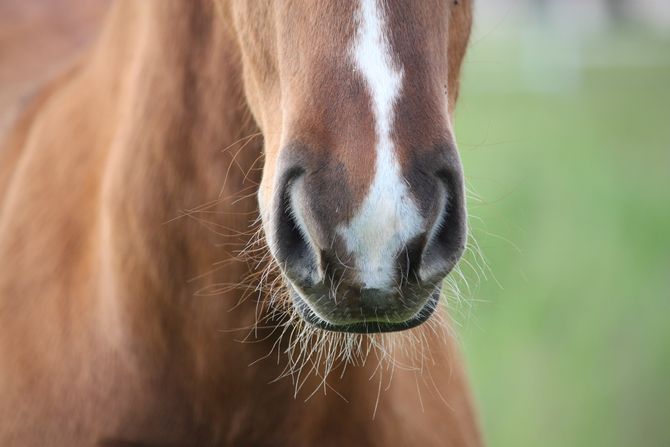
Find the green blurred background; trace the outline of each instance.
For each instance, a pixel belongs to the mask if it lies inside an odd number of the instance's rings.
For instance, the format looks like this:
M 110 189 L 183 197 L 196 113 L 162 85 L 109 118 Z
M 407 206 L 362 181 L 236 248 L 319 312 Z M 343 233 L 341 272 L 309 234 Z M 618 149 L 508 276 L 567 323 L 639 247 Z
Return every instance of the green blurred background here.
M 451 304 L 468 361 L 487 439 L 491 446 L 670 446 L 670 37 L 669 2 L 626 2 L 524 1 L 513 5 L 482 1 L 466 65 L 456 123 L 457 135 L 468 181 L 471 232 L 489 266 L 472 250 L 461 267 L 470 288 L 460 281 L 465 300 Z

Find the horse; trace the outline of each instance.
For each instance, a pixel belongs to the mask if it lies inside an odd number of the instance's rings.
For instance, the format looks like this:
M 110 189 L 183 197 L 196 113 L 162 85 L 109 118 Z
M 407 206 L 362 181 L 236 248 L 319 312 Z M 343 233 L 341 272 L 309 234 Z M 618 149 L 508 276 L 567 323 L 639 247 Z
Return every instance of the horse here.
M 37 93 L 8 134 L 0 155 L 0 445 L 6 446 L 414 446 L 479 446 L 483 443 L 464 365 L 449 319 L 439 307 L 442 283 L 463 253 L 467 238 L 463 172 L 453 132 L 453 116 L 472 20 L 472 0 L 351 0 L 334 2 L 323 0 L 116 0 L 110 8 L 93 47 Z

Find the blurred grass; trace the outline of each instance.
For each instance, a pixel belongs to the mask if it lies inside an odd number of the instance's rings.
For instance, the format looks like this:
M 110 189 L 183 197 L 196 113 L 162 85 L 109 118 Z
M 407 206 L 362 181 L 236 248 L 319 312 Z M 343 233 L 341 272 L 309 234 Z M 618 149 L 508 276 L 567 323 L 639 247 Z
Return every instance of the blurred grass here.
M 592 37 L 578 47 L 581 57 L 576 83 L 555 90 L 551 84 L 563 76 L 560 64 L 551 65 L 551 55 L 537 71 L 532 68 L 534 51 L 542 51 L 542 42 L 529 52 L 518 33 L 497 33 L 475 40 L 466 64 L 456 126 L 470 191 L 471 229 L 493 271 L 478 282 L 472 268 L 462 267 L 471 283 L 470 305 L 454 306 L 490 446 L 670 446 L 670 42 L 625 29 L 610 35 Z M 471 264 L 476 260 L 470 253 L 466 258 Z

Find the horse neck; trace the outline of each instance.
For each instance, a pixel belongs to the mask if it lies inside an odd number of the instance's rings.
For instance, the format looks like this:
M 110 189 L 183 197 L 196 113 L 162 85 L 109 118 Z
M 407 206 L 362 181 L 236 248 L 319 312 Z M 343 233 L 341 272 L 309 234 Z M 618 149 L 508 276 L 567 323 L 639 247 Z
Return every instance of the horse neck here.
M 97 88 L 113 91 L 117 102 L 116 123 L 104 168 L 100 214 L 103 266 L 104 318 L 109 326 L 129 324 L 129 328 L 110 327 L 128 339 L 173 349 L 166 340 L 189 340 L 196 344 L 194 332 L 250 325 L 254 315 L 254 305 L 239 306 L 237 312 L 228 312 L 241 297 L 243 290 L 234 288 L 249 272 L 247 263 L 234 261 L 238 252 L 249 240 L 248 234 L 256 216 L 255 190 L 259 175 L 254 166 L 261 154 L 262 141 L 245 105 L 241 88 L 237 47 L 210 2 L 117 2 L 88 66 L 96 80 L 107 82 Z

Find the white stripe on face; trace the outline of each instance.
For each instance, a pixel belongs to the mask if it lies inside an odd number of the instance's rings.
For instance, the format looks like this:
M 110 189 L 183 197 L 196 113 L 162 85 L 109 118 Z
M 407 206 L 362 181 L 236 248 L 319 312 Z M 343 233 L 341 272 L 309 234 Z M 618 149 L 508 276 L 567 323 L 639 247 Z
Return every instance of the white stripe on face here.
M 375 174 L 367 196 L 348 226 L 339 226 L 338 231 L 343 238 L 349 251 L 353 254 L 363 288 L 392 288 L 396 270 L 396 256 L 409 240 L 418 235 L 424 227 L 424 221 L 409 193 L 406 180 L 402 177 L 399 163 L 396 157 L 391 132 L 394 119 L 394 106 L 402 88 L 403 67 L 396 67 L 392 58 L 390 43 L 385 35 L 385 22 L 379 0 L 361 0 L 358 16 L 359 27 L 352 51 L 355 65 L 367 83 L 372 101 L 377 141 L 376 152 Z

